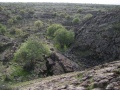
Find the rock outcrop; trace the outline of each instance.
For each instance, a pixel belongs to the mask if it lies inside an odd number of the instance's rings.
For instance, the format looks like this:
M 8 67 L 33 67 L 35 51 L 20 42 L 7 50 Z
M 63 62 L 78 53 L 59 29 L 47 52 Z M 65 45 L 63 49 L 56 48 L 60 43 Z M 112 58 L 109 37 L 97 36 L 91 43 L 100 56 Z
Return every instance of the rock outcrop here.
M 74 72 L 60 75 L 49 77 L 42 79 L 33 81 L 33 84 L 31 81 L 31 84 L 26 85 L 22 85 L 18 87 L 14 90 L 120 90 L 120 61 L 113 61 L 115 62 L 108 63 L 98 66 L 94 67 L 90 69 L 86 69 L 85 71 L 78 72 Z
M 77 26 L 76 27 L 75 34 L 76 32 L 75 42 L 71 47 L 71 48 L 68 53 L 71 59 L 72 59 L 77 62 L 85 65 L 85 67 L 89 67 L 93 66 L 110 61 L 115 60 L 116 60 L 120 59 L 120 55 L 119 57 L 120 51 L 120 28 L 116 29 L 114 26 L 119 23 L 120 23 L 120 11 L 112 11 L 110 12 L 106 12 L 97 14 L 93 16 L 93 17 Z
M 57 75 L 70 72 L 79 71 L 80 70 L 80 66 L 76 63 L 72 61 L 63 55 L 59 53 L 53 52 L 55 53 L 52 53 L 49 57 L 45 57 L 46 62 L 45 65 L 44 65 L 39 69 L 41 69 L 39 73 L 40 74 L 44 74 L 44 76 L 48 76 Z

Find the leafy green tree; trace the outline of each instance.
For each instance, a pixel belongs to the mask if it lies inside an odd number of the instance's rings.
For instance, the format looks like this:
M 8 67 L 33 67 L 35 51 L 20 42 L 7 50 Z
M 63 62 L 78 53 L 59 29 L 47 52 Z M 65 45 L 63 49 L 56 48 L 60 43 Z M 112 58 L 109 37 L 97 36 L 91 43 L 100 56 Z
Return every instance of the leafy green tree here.
M 43 26 L 43 22 L 40 20 L 37 21 L 36 20 L 34 24 L 35 26 L 36 27 L 39 29 Z
M 54 37 L 54 33 L 59 29 L 61 28 L 65 29 L 62 25 L 58 24 L 54 24 L 50 25 L 47 29 L 47 35 L 53 38 Z
M 0 24 L 0 34 L 5 34 L 6 30 L 6 27 L 4 25 Z
M 77 16 L 76 18 L 73 19 L 72 22 L 74 25 L 79 24 L 80 20 Z
M 20 64 L 25 65 L 23 66 L 28 65 L 30 67 L 34 67 L 34 63 L 38 60 L 44 62 L 43 54 L 48 55 L 50 53 L 48 47 L 36 37 L 30 37 L 32 38 L 28 38 L 28 40 L 21 45 L 19 49 L 18 49 L 14 55 L 14 60 Z
M 68 30 L 61 28 L 55 32 L 55 36 L 54 41 L 55 39 L 56 45 L 57 45 L 62 49 L 66 48 L 64 47 L 69 47 L 72 42 L 73 44 L 74 38 L 74 32 L 70 31 L 66 31 Z

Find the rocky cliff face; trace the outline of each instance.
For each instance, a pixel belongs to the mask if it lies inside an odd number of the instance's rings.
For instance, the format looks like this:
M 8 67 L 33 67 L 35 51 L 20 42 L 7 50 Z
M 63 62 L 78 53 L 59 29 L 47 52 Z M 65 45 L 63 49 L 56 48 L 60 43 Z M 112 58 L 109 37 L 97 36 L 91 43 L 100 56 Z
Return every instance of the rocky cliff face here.
M 116 60 L 120 59 L 120 55 L 119 57 L 120 51 L 120 31 L 119 24 L 116 29 L 115 26 L 115 25 L 119 23 L 120 23 L 120 11 L 109 11 L 111 12 L 98 13 L 94 14 L 94 16 L 88 20 L 84 22 L 83 21 L 80 25 L 76 26 L 76 31 L 75 29 L 76 35 L 75 42 L 72 46 L 68 53 L 69 55 L 70 53 L 70 58 L 77 62 L 79 62 L 85 65 L 86 65 L 86 67 L 97 65 L 104 62 L 109 61 Z

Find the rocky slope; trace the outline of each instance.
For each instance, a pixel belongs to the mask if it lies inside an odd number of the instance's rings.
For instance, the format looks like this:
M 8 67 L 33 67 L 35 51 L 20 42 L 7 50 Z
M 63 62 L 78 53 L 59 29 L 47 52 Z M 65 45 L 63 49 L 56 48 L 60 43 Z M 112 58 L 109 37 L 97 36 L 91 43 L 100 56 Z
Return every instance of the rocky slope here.
M 120 61 L 116 61 L 108 63 L 98 66 L 94 67 L 90 69 L 86 69 L 85 71 L 69 73 L 61 75 L 49 77 L 43 79 L 37 80 L 26 85 L 21 85 L 15 88 L 14 90 L 120 90 Z
M 120 53 L 120 29 L 119 25 L 120 21 L 120 12 L 119 10 L 117 11 L 111 11 L 107 12 L 99 13 L 98 12 L 94 13 L 93 17 L 92 17 L 88 20 L 81 23 L 80 25 L 76 26 L 75 33 L 76 31 L 76 36 L 75 41 L 71 47 L 71 48 L 68 53 L 68 56 L 75 61 L 81 64 L 81 63 L 85 65 L 85 67 L 89 67 L 103 63 L 108 62 L 113 60 L 117 60 L 120 59 L 119 55 Z

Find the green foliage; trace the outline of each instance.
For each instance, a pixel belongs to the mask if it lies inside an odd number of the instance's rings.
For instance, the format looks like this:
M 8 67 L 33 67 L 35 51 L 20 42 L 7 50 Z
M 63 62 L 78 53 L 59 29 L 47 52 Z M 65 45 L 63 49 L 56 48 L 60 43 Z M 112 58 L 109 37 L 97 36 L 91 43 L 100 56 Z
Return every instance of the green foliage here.
M 13 23 L 13 19 L 10 18 L 7 22 L 8 24 L 12 25 Z
M 74 33 L 71 31 L 67 31 L 66 29 L 62 28 L 61 28 L 55 32 L 55 38 L 54 38 L 56 45 L 60 46 L 61 49 L 65 49 L 65 48 L 70 46 L 71 42 L 72 44 L 74 40 Z
M 0 11 L 4 10 L 3 9 L 2 5 L 1 7 L 0 5 Z
M 24 17 L 24 16 L 26 12 L 25 10 L 20 10 L 20 12 L 19 12 L 22 17 Z
M 0 24 L 0 34 L 5 34 L 6 30 L 6 27 L 4 25 Z
M 89 13 L 90 14 L 86 14 L 83 18 L 83 20 L 86 20 L 91 18 L 92 16 L 93 18 L 93 15 Z
M 27 38 L 29 39 L 20 46 L 20 47 L 14 55 L 14 60 L 17 62 L 25 63 L 28 62 L 35 62 L 37 60 L 43 60 L 42 54 L 43 56 L 43 54 L 48 55 L 49 54 L 49 50 L 47 46 L 43 43 L 36 37 L 30 37 L 32 38 Z
M 64 30 L 64 27 L 62 25 L 58 24 L 54 24 L 50 25 L 47 29 L 47 35 L 53 38 L 54 36 L 54 34 L 58 29 L 63 28 Z
M 16 28 L 15 30 L 15 34 L 19 36 L 22 36 L 23 35 L 23 31 L 20 29 Z
M 71 18 L 70 15 L 66 15 L 65 19 L 66 18 L 68 20 L 72 19 Z
M 62 18 L 65 18 L 66 14 L 67 13 L 61 13 L 58 15 Z
M 10 31 L 10 34 L 17 36 L 23 36 L 24 34 L 25 33 L 21 30 L 23 29 L 17 29 L 19 28 L 12 27 Z
M 72 22 L 74 25 L 79 24 L 80 20 L 78 17 L 75 17 L 72 21 Z
M 81 13 L 82 12 L 82 8 L 79 8 L 77 11 L 77 13 Z
M 25 71 L 22 67 L 18 65 L 16 67 L 14 64 L 14 67 L 13 65 L 11 69 L 13 69 L 13 71 L 11 75 L 12 77 L 19 76 L 27 76 L 29 73 Z
M 20 21 L 21 17 L 19 16 L 15 16 L 11 18 L 6 22 L 11 25 L 12 25 L 17 23 L 19 19 Z
M 23 19 L 22 18 L 22 16 L 20 15 L 16 15 L 16 19 L 19 20 Z
M 43 26 L 43 22 L 40 20 L 36 21 L 35 20 L 34 26 L 38 28 L 39 29 Z

